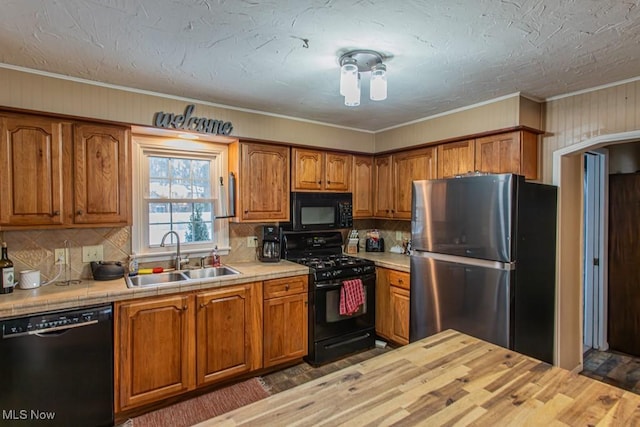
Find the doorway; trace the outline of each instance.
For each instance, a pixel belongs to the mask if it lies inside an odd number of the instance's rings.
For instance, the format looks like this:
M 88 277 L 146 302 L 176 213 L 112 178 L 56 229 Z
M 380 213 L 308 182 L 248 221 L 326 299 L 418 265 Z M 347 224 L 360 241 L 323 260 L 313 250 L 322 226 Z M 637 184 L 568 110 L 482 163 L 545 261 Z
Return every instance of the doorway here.
M 593 349 L 602 350 L 608 349 L 607 338 L 607 284 L 606 280 L 607 262 L 607 197 L 606 197 L 608 185 L 607 154 L 606 150 L 588 151 L 584 155 L 584 196 L 583 200 L 584 222 L 583 293 L 584 297 L 583 306 L 583 354 Z
M 583 364 L 584 332 L 583 334 L 584 320 L 584 222 L 584 153 L 608 146 L 609 151 L 615 145 L 640 141 L 640 130 L 600 135 L 576 144 L 569 145 L 554 151 L 552 155 L 552 183 L 558 186 L 558 231 L 557 261 L 556 328 L 554 364 L 577 373 L 582 370 Z

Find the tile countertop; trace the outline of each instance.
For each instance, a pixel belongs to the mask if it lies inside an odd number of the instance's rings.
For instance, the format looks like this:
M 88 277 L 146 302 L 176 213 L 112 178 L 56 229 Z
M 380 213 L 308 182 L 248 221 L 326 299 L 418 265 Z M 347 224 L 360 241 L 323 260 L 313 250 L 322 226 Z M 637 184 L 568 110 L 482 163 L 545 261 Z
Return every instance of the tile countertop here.
M 0 318 L 33 314 L 48 311 L 109 303 L 116 301 L 197 290 L 264 280 L 308 274 L 309 268 L 292 262 L 283 260 L 275 263 L 247 262 L 224 264 L 240 272 L 240 274 L 231 276 L 194 280 L 184 283 L 171 284 L 139 288 L 127 288 L 124 278 L 107 281 L 81 280 L 80 283 L 73 283 L 68 285 L 52 284 L 31 290 L 24 290 L 16 287 L 11 294 L 0 295 Z
M 410 256 L 406 255 L 387 252 L 361 252 L 352 255 L 354 256 L 370 260 L 375 262 L 376 266 L 392 269 L 409 273 L 410 271 Z

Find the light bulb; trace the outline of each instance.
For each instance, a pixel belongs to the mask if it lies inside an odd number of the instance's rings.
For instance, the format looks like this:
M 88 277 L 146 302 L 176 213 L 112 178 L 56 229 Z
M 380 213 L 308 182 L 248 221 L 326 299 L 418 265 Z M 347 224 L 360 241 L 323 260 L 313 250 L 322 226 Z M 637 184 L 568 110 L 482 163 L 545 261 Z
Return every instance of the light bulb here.
M 370 100 L 376 101 L 385 100 L 387 97 L 387 87 L 386 66 L 383 64 L 378 64 L 373 66 L 371 70 L 370 91 Z
M 345 58 L 342 62 L 341 68 L 340 89 L 340 95 L 346 96 L 349 91 L 356 91 L 358 82 L 358 68 L 356 60 L 352 58 Z
M 357 76 L 355 88 L 350 89 L 345 92 L 345 105 L 352 107 L 360 105 L 361 89 L 360 80 L 360 75 L 358 72 Z

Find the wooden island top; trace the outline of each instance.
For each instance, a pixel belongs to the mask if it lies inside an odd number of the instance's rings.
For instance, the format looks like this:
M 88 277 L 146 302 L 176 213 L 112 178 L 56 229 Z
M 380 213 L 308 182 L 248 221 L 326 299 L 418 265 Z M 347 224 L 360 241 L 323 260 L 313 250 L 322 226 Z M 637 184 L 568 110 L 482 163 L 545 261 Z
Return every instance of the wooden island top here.
M 426 425 L 432 426 L 457 425 L 491 426 L 500 425 L 537 426 L 593 426 L 597 425 L 626 426 L 640 425 L 640 396 L 571 372 L 452 330 L 448 330 L 296 387 L 201 423 L 198 427 L 219 426 L 343 426 Z

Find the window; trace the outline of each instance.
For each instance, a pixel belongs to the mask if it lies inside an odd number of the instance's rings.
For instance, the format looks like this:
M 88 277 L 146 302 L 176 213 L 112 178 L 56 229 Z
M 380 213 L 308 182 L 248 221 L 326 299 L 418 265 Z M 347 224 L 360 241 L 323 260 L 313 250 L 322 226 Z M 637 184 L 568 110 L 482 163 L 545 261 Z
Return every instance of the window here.
M 133 195 L 134 223 L 132 229 L 132 241 L 133 251 L 139 256 L 157 259 L 168 259 L 175 249 L 171 247 L 177 243 L 174 233 L 167 235 L 165 242 L 167 247 L 160 246 L 163 237 L 170 231 L 174 231 L 179 235 L 182 254 L 198 252 L 204 256 L 216 245 L 223 251 L 228 248 L 228 228 L 226 219 L 215 219 L 221 214 L 220 185 L 220 178 L 226 175 L 226 146 L 207 142 L 198 142 L 176 139 L 166 139 L 138 136 L 134 136 L 134 188 Z

